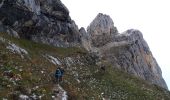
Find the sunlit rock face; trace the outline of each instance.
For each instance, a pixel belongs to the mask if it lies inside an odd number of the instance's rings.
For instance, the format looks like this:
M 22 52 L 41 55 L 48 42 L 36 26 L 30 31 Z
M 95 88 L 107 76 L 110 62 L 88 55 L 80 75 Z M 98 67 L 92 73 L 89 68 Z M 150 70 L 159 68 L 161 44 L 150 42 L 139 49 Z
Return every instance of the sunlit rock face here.
M 10 30 L 12 30 L 19 34 L 19 37 L 29 39 L 34 41 L 48 44 L 53 45 L 59 47 L 65 47 L 74 46 L 78 45 L 80 40 L 80 36 L 78 28 L 74 21 L 70 18 L 68 9 L 65 6 L 60 0 L 1 0 L 0 5 L 0 22 L 2 23 L 3 27 L 6 27 L 0 32 L 6 32 Z M 14 33 L 10 32 L 8 32 L 12 34 Z

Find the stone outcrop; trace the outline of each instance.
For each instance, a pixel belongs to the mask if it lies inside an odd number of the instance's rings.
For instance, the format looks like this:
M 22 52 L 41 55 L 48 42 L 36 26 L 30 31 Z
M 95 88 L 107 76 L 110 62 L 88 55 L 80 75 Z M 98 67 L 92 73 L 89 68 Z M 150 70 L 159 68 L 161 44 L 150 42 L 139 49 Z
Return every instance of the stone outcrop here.
M 105 44 L 111 41 L 114 35 L 116 35 L 118 32 L 116 27 L 114 27 L 114 24 L 111 18 L 110 17 L 110 16 L 102 14 L 103 13 L 99 13 L 97 16 L 89 26 L 87 29 L 87 33 L 88 33 L 90 37 L 90 41 L 92 45 L 92 46 L 97 47 L 103 46 Z
M 160 68 L 152 54 L 145 40 L 144 40 L 141 32 L 137 30 L 132 29 L 124 32 L 120 34 L 114 24 L 111 18 L 107 15 L 102 14 L 98 14 L 97 16 L 89 26 L 86 31 L 84 28 L 78 29 L 78 27 L 73 20 L 69 17 L 69 11 L 60 0 L 0 0 L 0 32 L 7 33 L 17 38 L 22 38 L 32 40 L 36 42 L 44 43 L 58 47 L 80 46 L 80 44 L 85 48 L 93 55 L 99 55 L 91 59 L 95 60 L 98 59 L 102 61 L 103 58 L 108 62 L 114 67 L 118 68 L 133 75 L 137 76 L 152 83 L 160 86 L 167 89 L 166 83 L 162 77 L 162 73 Z
M 115 40 L 117 44 L 115 47 L 114 45 L 109 47 L 108 48 L 104 53 L 105 57 L 111 62 L 113 67 L 116 67 L 127 72 L 131 74 L 139 77 L 152 83 L 152 84 L 156 84 L 162 87 L 167 89 L 167 86 L 163 78 L 162 77 L 162 73 L 160 68 L 158 64 L 152 54 L 146 42 L 143 38 L 142 34 L 140 31 L 131 29 L 132 30 L 127 30 L 127 31 L 119 35 L 118 38 L 116 36 Z
M 90 51 L 97 53 L 100 58 L 105 60 L 111 63 L 112 66 L 122 70 L 136 76 L 148 81 L 153 84 L 155 84 L 167 89 L 167 85 L 162 77 L 162 73 L 160 68 L 152 54 L 146 42 L 143 38 L 143 36 L 141 32 L 137 30 L 131 29 L 119 34 L 113 23 L 112 19 L 108 16 L 107 15 L 99 14 L 87 29 L 87 36 L 89 36 L 87 40 L 89 40 L 91 48 Z M 85 45 L 85 48 L 87 48 L 87 45 Z
M 60 47 L 64 47 L 73 46 L 78 44 L 80 40 L 79 31 L 77 26 L 74 21 L 70 18 L 68 10 L 60 0 L 1 0 L 0 3 L 0 21 L 3 25 L 4 29 L 1 29 L 0 32 L 6 32 L 8 31 L 13 35 L 14 32 L 19 35 L 18 37 L 29 39 L 34 41 L 48 44 Z M 14 31 L 9 31 L 12 30 Z
M 89 51 L 93 48 L 91 48 L 90 36 L 89 35 L 83 27 L 81 27 L 79 31 L 80 33 L 81 39 L 81 43 L 84 48 Z

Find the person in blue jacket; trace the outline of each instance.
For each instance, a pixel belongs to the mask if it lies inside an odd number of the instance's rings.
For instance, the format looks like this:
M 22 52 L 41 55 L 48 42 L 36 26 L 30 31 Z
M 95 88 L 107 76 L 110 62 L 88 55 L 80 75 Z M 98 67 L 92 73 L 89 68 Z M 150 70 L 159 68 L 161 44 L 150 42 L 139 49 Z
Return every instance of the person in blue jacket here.
M 55 76 L 56 80 L 58 83 L 62 81 L 63 73 L 64 75 L 64 69 L 59 67 L 56 69 Z

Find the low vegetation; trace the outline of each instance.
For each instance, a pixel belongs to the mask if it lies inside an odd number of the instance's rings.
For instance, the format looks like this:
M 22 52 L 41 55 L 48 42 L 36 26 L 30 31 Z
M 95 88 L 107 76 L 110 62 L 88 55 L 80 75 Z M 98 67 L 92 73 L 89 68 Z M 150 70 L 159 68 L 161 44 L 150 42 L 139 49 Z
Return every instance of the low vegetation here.
M 6 49 L 7 44 L 0 41 L 0 100 L 3 99 L 14 100 L 18 100 L 18 96 L 22 94 L 30 97 L 37 98 L 44 100 L 51 100 L 53 94 L 52 90 L 55 84 L 54 73 L 57 66 L 63 66 L 65 70 L 64 79 L 60 84 L 65 91 L 66 91 L 68 96 L 68 100 L 102 100 L 102 98 L 110 98 L 110 100 L 170 100 L 170 92 L 155 85 L 152 85 L 144 81 L 117 69 L 112 68 L 109 64 L 105 64 L 105 70 L 101 70 L 100 66 L 96 65 L 95 57 L 92 55 L 87 53 L 84 49 L 80 48 L 58 48 L 43 44 L 35 43 L 27 40 L 21 39 L 16 39 L 1 33 L 0 36 L 1 37 L 12 42 L 22 48 L 28 51 L 28 55 L 25 55 L 23 59 L 19 54 L 11 52 L 10 50 Z M 62 65 L 56 65 L 52 63 L 43 56 L 47 54 L 57 58 L 58 58 Z

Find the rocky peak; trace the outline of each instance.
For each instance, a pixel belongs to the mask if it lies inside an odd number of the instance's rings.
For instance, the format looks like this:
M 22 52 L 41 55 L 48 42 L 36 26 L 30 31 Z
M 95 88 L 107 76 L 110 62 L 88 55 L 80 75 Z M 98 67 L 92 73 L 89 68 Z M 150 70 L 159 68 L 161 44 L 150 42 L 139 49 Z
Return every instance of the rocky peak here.
M 167 89 L 166 83 L 162 77 L 162 73 L 160 68 L 152 54 L 140 31 L 132 29 L 124 32 L 122 34 L 118 34 L 117 28 L 115 27 L 113 22 L 110 16 L 103 14 L 99 13 L 97 16 L 89 26 L 86 33 L 85 28 L 78 29 L 78 27 L 72 19 L 70 18 L 68 9 L 64 5 L 60 0 L 0 0 L 0 33 L 7 33 L 19 38 L 23 38 L 46 44 L 52 45 L 58 47 L 62 47 L 79 46 L 80 41 L 83 47 L 84 47 L 89 51 L 96 52 L 92 54 L 98 54 L 100 60 L 104 59 L 112 65 L 112 66 L 139 77 L 154 84 L 155 84 Z
M 78 45 L 80 40 L 80 36 L 78 28 L 74 21 L 70 18 L 68 9 L 65 6 L 60 0 L 1 0 L 0 5 L 0 21 L 2 24 L 4 28 L 0 30 L 0 32 L 9 33 L 13 35 L 14 33 L 19 35 L 19 37 L 29 39 L 34 41 L 43 43 L 48 44 L 59 47 L 66 47 Z
M 153 56 L 146 41 L 144 39 L 142 33 L 138 30 L 131 29 L 126 31 L 121 34 L 116 35 L 111 43 L 107 44 L 105 47 L 102 48 L 105 48 L 105 51 L 103 51 L 106 58 L 112 63 L 113 67 L 116 67 L 129 73 L 136 76 L 141 78 L 153 84 L 155 84 L 162 87 L 167 89 L 167 86 L 162 76 L 162 73 L 160 68 L 156 60 Z
M 162 77 L 162 73 L 160 68 L 152 54 L 150 50 L 148 45 L 144 39 L 142 34 L 139 30 L 131 29 L 128 30 L 120 34 L 118 32 L 111 18 L 107 15 L 101 14 L 102 13 L 98 14 L 96 18 L 95 18 L 87 29 L 88 39 L 84 40 L 83 45 L 87 50 L 94 52 L 101 58 L 99 59 L 106 59 L 106 61 L 110 62 L 112 66 L 122 70 L 130 74 L 134 75 L 143 79 L 153 84 L 155 84 L 162 87 L 167 89 L 167 85 Z M 90 50 L 89 49 L 90 46 Z
M 118 28 L 114 27 L 114 24 L 111 18 L 110 17 L 110 16 L 100 13 L 99 13 L 96 18 L 95 18 L 87 29 L 87 33 L 90 35 L 92 44 L 93 46 L 98 47 L 102 46 L 111 41 L 112 37 L 118 33 L 117 29 Z

